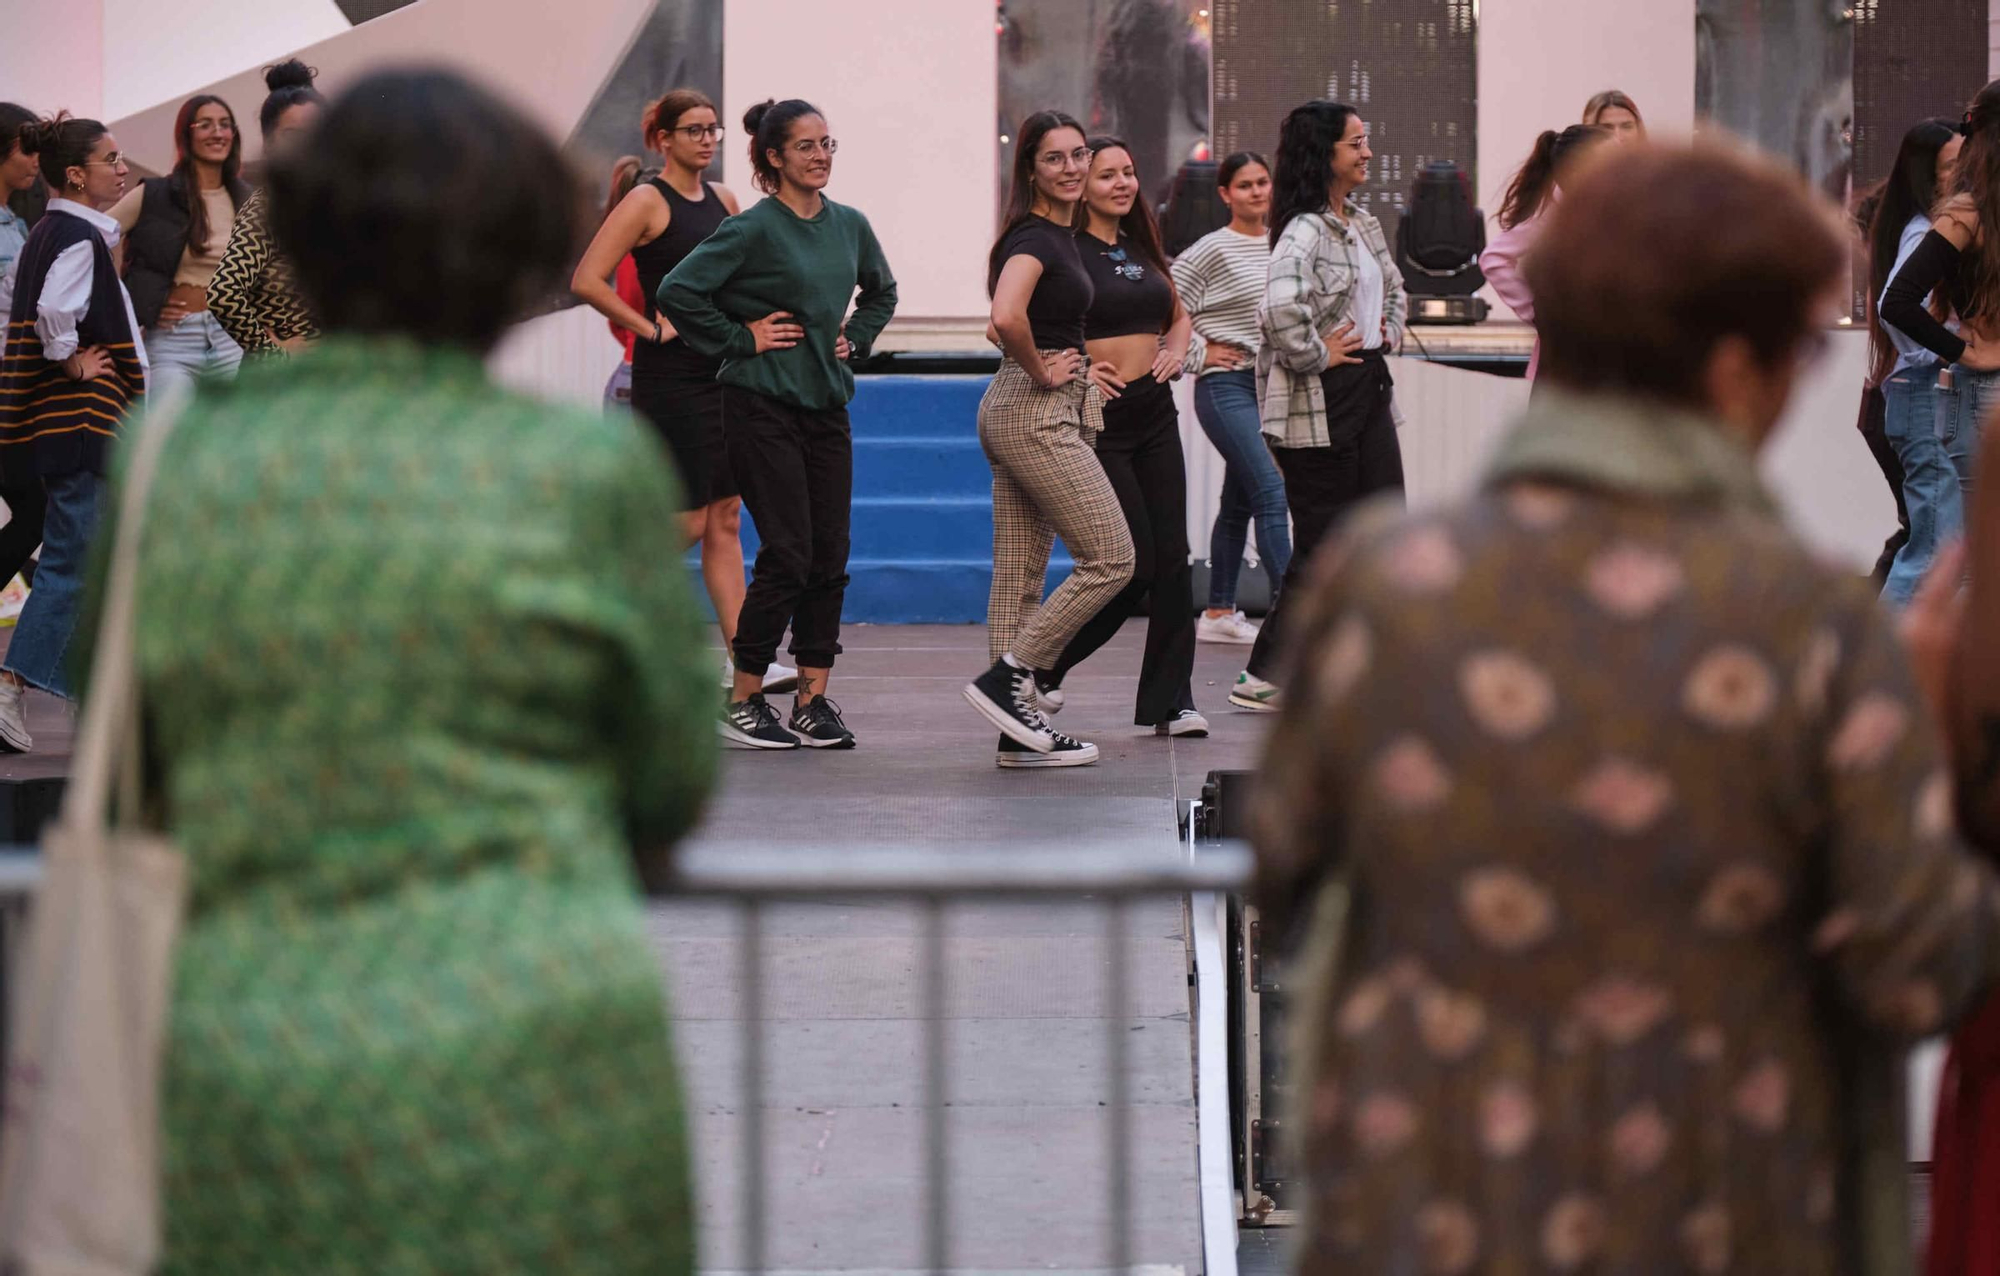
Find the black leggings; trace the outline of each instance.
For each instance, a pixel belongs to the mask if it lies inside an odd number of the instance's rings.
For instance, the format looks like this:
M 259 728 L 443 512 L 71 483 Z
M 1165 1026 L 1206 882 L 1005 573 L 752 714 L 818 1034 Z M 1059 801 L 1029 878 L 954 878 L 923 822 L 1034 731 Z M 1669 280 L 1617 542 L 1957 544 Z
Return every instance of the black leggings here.
M 1135 723 L 1152 726 L 1170 721 L 1180 710 L 1194 708 L 1190 681 L 1197 645 L 1186 521 L 1186 475 L 1177 414 L 1171 390 L 1149 374 L 1127 385 L 1103 410 L 1105 427 L 1096 443 L 1097 456 L 1122 508 L 1136 553 L 1132 581 L 1088 622 L 1066 647 L 1051 674 L 1053 685 L 1115 635 L 1127 619 L 1142 612 L 1150 616 L 1135 705 Z
M 38 478 L 24 485 L 0 481 L 0 499 L 6 502 L 10 519 L 0 530 L 0 586 L 4 586 L 18 571 L 31 586 L 33 575 L 33 554 L 42 542 L 46 502 L 46 494 Z
M 1401 453 L 1392 411 L 1393 383 L 1383 357 L 1372 352 L 1362 363 L 1335 366 L 1320 375 L 1326 398 L 1329 446 L 1297 448 L 1273 447 L 1272 452 L 1284 477 L 1294 526 L 1293 554 L 1270 613 L 1266 617 L 1246 667 L 1251 676 L 1273 681 L 1283 655 L 1284 617 L 1293 592 L 1309 574 L 1314 554 L 1340 520 L 1365 498 L 1388 491 L 1402 492 L 1404 481 Z

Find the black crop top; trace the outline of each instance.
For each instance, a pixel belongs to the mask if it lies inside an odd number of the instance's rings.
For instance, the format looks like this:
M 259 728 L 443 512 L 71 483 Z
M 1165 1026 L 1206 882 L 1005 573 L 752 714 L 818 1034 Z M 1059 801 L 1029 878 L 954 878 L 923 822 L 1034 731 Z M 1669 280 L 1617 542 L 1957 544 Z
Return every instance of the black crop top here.
M 1002 268 L 1010 258 L 1026 255 L 1035 258 L 1044 268 L 1026 307 L 1035 345 L 1041 350 L 1082 349 L 1084 342 L 1084 317 L 1092 302 L 1092 284 L 1079 256 L 1076 239 L 1070 230 L 1039 216 L 1031 216 L 1006 234 L 999 257 Z
M 1123 234 L 1113 246 L 1086 232 L 1076 237 L 1085 272 L 1093 284 L 1094 298 L 1085 318 L 1085 336 L 1092 340 L 1142 334 L 1157 335 L 1165 331 L 1174 309 L 1174 292 L 1166 274 L 1151 266 Z

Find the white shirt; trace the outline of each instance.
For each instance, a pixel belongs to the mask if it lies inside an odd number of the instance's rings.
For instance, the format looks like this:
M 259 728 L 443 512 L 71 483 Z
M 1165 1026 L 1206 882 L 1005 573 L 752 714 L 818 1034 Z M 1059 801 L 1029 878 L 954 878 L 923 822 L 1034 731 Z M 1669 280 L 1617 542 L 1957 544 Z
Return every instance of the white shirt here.
M 1907 370 L 1933 367 L 1939 362 L 1938 357 L 1885 319 L 1882 325 L 1899 357 L 1888 375 L 1893 376 Z M 1913 216 L 1901 232 L 1897 257 L 1887 277 L 1891 283 L 1933 226 L 1928 215 L 1920 213 Z M 1959 323 L 1955 315 L 1947 318 L 1945 326 L 1953 332 L 1959 331 Z M 1878 314 L 1888 291 L 1885 284 L 1883 295 L 1876 299 Z
M 79 344 L 78 327 L 90 308 L 94 270 L 92 247 L 88 241 L 81 241 L 64 250 L 52 264 L 36 306 L 36 331 L 43 345 L 44 358 L 59 363 L 77 352 Z M 122 236 L 118 223 L 105 213 L 59 197 L 48 204 L 48 213 L 64 212 L 85 220 L 102 238 L 107 248 L 115 248 Z M 120 280 L 118 286 L 142 369 L 150 366 L 129 294 Z
M 1381 266 L 1372 252 L 1362 245 L 1354 255 L 1357 268 L 1350 314 L 1357 334 L 1363 339 L 1362 349 L 1377 349 L 1383 345 L 1383 326 L 1386 302 L 1385 282 Z M 1352 239 L 1353 233 L 1351 226 L 1347 232 Z

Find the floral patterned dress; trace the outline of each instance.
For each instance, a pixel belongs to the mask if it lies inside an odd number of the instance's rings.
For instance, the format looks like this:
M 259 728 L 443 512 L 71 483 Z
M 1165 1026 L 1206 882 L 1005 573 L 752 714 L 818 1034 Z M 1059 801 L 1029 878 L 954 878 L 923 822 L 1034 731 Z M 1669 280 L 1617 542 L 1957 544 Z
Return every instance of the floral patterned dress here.
M 1855 1043 L 1933 1034 L 1966 1010 L 1996 970 L 1996 883 L 1990 868 L 1961 849 L 1935 731 L 1889 624 L 1860 577 L 1814 562 L 1779 522 L 1753 479 L 1754 461 L 1707 422 L 1661 409 L 1545 391 L 1509 442 L 1484 493 L 1442 515 L 1364 519 L 1319 562 L 1283 716 L 1268 749 L 1257 890 L 1274 928 L 1304 918 L 1329 882 L 1348 892 L 1336 974 L 1305 994 L 1310 1056 L 1297 1060 L 1307 1191 L 1301 1270 L 1385 1273 L 1831 1273 L 1861 1270 L 1852 1236 L 1862 1112 L 1847 1063 Z
M 163 1097 L 167 1273 L 648 1273 L 692 1270 L 693 1242 L 685 1124 L 658 961 L 643 934 L 632 849 L 664 849 L 693 823 L 712 778 L 714 694 L 680 560 L 674 480 L 656 441 L 625 419 L 553 408 L 495 389 L 473 357 L 338 338 L 299 360 L 250 363 L 232 386 L 205 386 L 165 447 L 142 552 L 138 646 L 152 750 L 168 823 L 190 861 L 193 896 L 177 965 Z

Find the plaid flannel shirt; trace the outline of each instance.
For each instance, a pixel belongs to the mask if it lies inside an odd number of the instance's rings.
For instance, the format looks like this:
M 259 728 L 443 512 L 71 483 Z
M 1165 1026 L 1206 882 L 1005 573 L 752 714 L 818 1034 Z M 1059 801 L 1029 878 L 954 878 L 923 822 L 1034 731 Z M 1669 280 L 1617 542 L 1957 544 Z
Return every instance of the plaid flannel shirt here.
M 1330 355 L 1320 333 L 1345 321 L 1352 303 L 1359 251 L 1371 251 L 1379 263 L 1384 283 L 1385 348 L 1395 349 L 1403 337 L 1408 301 L 1401 276 L 1378 220 L 1350 201 L 1343 205 L 1349 220 L 1344 224 L 1330 212 L 1301 214 L 1289 222 L 1273 249 L 1260 316 L 1263 340 L 1256 367 L 1262 431 L 1276 447 L 1322 447 L 1330 445 L 1324 397 L 1318 374 L 1328 366 Z

